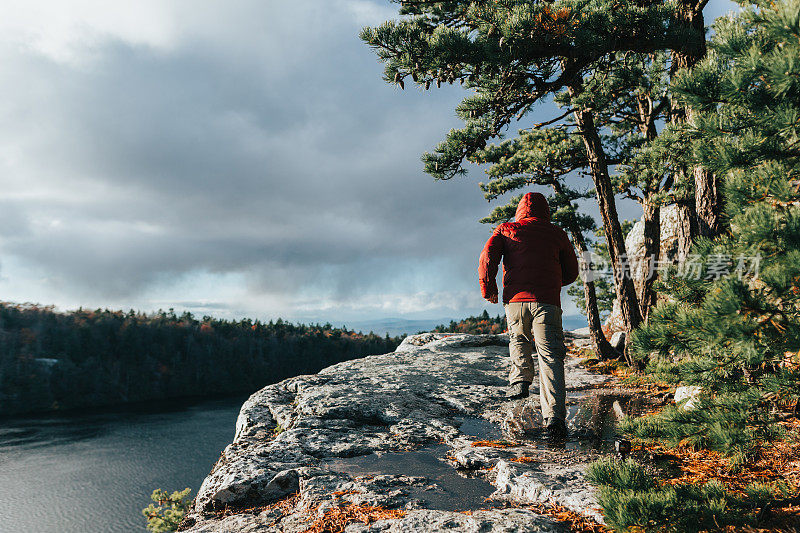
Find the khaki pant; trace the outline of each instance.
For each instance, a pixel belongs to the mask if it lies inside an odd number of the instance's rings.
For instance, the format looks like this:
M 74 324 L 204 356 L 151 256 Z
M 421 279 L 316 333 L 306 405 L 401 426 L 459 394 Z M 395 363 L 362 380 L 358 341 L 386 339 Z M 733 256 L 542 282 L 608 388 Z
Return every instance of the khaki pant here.
M 513 384 L 520 381 L 533 382 L 534 374 L 534 366 L 532 355 L 534 341 L 538 356 L 540 400 L 543 418 L 557 418 L 564 420 L 566 416 L 565 394 L 564 359 L 566 352 L 561 317 L 562 311 L 559 306 L 535 302 L 511 302 L 504 305 L 507 319 L 510 341 L 511 368 L 508 381 Z

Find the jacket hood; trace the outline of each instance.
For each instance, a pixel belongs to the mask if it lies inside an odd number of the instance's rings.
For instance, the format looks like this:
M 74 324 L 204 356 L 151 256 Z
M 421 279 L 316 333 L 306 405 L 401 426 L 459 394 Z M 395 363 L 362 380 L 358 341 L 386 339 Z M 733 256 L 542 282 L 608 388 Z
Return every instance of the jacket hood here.
M 520 201 L 516 210 L 515 220 L 518 222 L 526 218 L 535 218 L 546 223 L 550 221 L 550 210 L 546 199 L 544 195 L 540 193 L 535 193 L 529 192 L 524 195 Z

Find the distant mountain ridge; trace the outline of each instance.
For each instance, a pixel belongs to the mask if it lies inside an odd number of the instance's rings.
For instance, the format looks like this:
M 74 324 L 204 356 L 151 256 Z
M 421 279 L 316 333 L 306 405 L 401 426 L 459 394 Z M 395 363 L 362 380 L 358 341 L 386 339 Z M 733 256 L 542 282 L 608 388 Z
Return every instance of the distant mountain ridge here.
M 378 335 L 384 335 L 388 333 L 391 337 L 402 335 L 409 335 L 418 333 L 424 331 L 429 331 L 439 325 L 448 323 L 452 320 L 461 320 L 459 318 L 444 317 L 446 318 L 426 319 L 387 318 L 368 321 L 351 321 L 346 323 L 347 328 L 355 331 L 366 332 L 371 331 Z
M 458 322 L 464 319 L 464 315 L 459 317 L 446 317 L 434 319 L 418 319 L 388 318 L 369 321 L 354 321 L 346 322 L 345 325 L 348 329 L 365 333 L 372 332 L 378 335 L 384 335 L 388 333 L 391 337 L 403 335 L 410 335 L 422 332 L 428 332 L 440 325 L 446 325 L 453 321 Z M 562 316 L 564 330 L 570 330 L 587 327 L 587 319 L 582 315 Z

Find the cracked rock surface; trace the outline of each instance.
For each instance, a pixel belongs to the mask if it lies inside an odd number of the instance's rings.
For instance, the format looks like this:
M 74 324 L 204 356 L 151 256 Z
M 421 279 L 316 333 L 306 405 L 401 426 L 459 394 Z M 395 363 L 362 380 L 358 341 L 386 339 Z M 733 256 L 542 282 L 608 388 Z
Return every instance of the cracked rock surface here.
M 593 489 L 583 478 L 586 466 L 598 453 L 576 441 L 559 449 L 546 446 L 535 436 L 539 424 L 538 391 L 532 388 L 530 398 L 509 402 L 504 397 L 509 361 L 507 335 L 425 334 L 408 336 L 395 352 L 340 363 L 315 374 L 294 377 L 263 388 L 245 401 L 237 421 L 235 435 L 203 483 L 181 529 L 196 533 L 277 531 L 302 532 L 328 511 L 350 505 L 404 511 L 401 517 L 348 524 L 346 532 L 477 531 L 567 531 L 565 525 L 524 507 L 531 504 L 554 503 L 601 521 Z M 601 385 L 607 379 L 579 367 L 574 357 L 566 361 L 568 402 L 575 404 L 590 388 Z M 575 407 L 567 421 L 574 433 L 580 421 Z M 566 332 L 568 341 L 586 344 L 585 335 Z M 486 440 L 502 441 L 500 447 Z

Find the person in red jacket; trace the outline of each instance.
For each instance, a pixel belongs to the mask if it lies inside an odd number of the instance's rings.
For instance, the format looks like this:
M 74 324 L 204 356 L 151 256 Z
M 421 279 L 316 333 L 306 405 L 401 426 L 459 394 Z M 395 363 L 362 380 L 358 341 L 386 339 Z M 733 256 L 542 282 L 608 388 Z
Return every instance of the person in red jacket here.
M 539 364 L 539 387 L 542 413 L 548 437 L 566 437 L 564 359 L 566 353 L 562 325 L 560 301 L 561 288 L 576 280 L 579 273 L 578 261 L 573 247 L 566 233 L 550 222 L 550 211 L 546 198 L 541 193 L 526 193 L 516 208 L 515 221 L 503 223 L 496 228 L 484 247 L 479 259 L 479 281 L 483 297 L 491 303 L 498 303 L 498 290 L 496 280 L 499 263 L 503 260 L 503 302 L 506 314 L 510 339 L 511 367 L 509 377 L 510 386 L 506 396 L 511 399 L 527 398 L 534 375 L 532 352 L 535 343 Z

